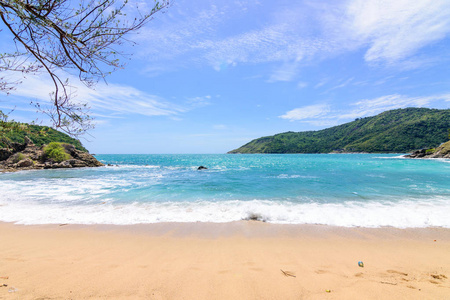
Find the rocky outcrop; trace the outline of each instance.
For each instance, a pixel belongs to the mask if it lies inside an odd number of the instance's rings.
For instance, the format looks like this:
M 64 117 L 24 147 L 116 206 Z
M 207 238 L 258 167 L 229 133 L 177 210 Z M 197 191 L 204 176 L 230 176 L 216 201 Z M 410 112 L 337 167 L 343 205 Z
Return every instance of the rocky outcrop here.
M 13 143 L 10 148 L 0 148 L 0 170 L 7 171 L 11 171 L 37 169 L 50 169 L 67 168 L 90 167 L 96 167 L 103 166 L 103 164 L 90 154 L 76 149 L 73 145 L 67 144 L 62 144 L 66 153 L 70 155 L 69 159 L 59 162 L 53 160 L 53 159 L 46 156 L 44 150 L 45 145 L 38 147 L 26 136 L 23 144 Z
M 12 155 L 14 154 L 13 150 L 5 148 L 0 148 L 0 161 L 3 161 L 7 159 Z
M 408 155 L 405 155 L 405 157 L 410 158 L 449 158 L 450 160 L 450 141 L 440 145 L 440 146 L 434 149 L 425 149 L 417 150 L 412 153 Z

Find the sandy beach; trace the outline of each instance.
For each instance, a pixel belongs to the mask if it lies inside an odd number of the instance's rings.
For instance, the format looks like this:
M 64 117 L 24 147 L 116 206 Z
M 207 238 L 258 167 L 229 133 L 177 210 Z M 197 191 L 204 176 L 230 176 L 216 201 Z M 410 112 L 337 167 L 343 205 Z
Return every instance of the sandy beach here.
M 36 225 L 28 226 L 0 223 L 0 299 L 450 299 L 450 230 L 440 228 L 412 229 L 378 228 L 348 228 L 313 225 L 277 225 L 251 221 L 228 223 L 167 223 L 127 226 Z M 358 267 L 358 261 L 363 261 L 364 267 Z

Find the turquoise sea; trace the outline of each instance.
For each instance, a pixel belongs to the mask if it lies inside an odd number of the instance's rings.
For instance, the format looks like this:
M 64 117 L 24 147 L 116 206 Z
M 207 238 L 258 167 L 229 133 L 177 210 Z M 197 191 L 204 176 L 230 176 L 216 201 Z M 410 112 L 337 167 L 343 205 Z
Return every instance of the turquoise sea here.
M 376 154 L 316 154 L 262 155 L 96 155 L 102 163 L 114 165 L 96 168 L 28 171 L 0 174 L 0 221 L 33 224 L 71 223 L 76 224 L 130 224 L 164 222 L 228 222 L 245 219 L 257 219 L 272 223 L 295 224 L 318 224 L 371 227 L 390 226 L 402 228 L 439 226 L 450 228 L 450 160 L 420 160 L 404 159 L 400 155 Z M 206 166 L 208 170 L 196 170 L 201 165 Z

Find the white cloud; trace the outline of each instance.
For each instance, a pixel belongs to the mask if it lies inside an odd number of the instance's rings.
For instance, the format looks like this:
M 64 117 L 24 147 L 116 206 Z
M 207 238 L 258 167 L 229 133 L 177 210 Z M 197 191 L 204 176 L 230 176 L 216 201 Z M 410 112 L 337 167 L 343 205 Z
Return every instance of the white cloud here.
M 299 121 L 316 126 L 329 126 L 341 124 L 343 120 L 351 120 L 362 117 L 373 116 L 385 111 L 402 108 L 413 107 L 433 107 L 436 103 L 443 102 L 450 102 L 450 94 L 442 94 L 418 97 L 413 97 L 397 94 L 392 94 L 370 99 L 365 99 L 354 102 L 346 109 L 333 110 L 327 105 L 322 104 L 307 106 L 289 111 L 284 115 L 279 117 L 291 121 Z
M 320 104 L 318 105 L 312 105 L 294 109 L 281 116 L 278 117 L 285 119 L 292 121 L 309 119 L 322 117 L 326 115 L 330 110 L 328 105 Z
M 133 87 L 115 84 L 111 84 L 107 85 L 103 84 L 99 84 L 94 91 L 85 87 L 79 88 L 77 92 L 79 99 L 88 102 L 92 107 L 95 110 L 99 109 L 103 111 L 112 111 L 120 113 L 124 113 L 139 114 L 147 116 L 171 116 L 185 111 L 186 109 L 177 105 L 173 104 L 158 96 L 149 94 Z
M 95 89 L 91 89 L 80 83 L 77 78 L 70 77 L 70 82 L 73 86 L 69 90 L 76 96 L 72 99 L 74 103 L 86 103 L 91 107 L 94 114 L 98 111 L 102 111 L 104 113 L 109 112 L 115 114 L 138 114 L 148 116 L 171 116 L 188 111 L 192 107 L 185 107 L 171 103 L 158 96 L 149 94 L 133 87 L 117 84 L 106 84 L 100 81 L 95 87 Z M 24 82 L 18 85 L 16 90 L 11 94 L 14 96 L 20 96 L 34 102 L 40 102 L 41 105 L 50 104 L 50 93 L 55 88 L 45 76 L 37 76 L 30 76 L 22 80 Z M 10 74 L 10 79 L 17 74 Z
M 407 0 L 390 1 L 386 0 L 355 0 L 332 2 L 314 2 L 308 1 L 292 3 L 282 2 L 276 6 L 270 1 L 241 2 L 237 3 L 226 1 L 198 1 L 193 5 L 181 0 L 162 17 L 154 21 L 139 37 L 139 41 L 145 50 L 140 54 L 152 63 L 154 70 L 162 70 L 163 66 L 174 69 L 173 62 L 177 63 L 177 67 L 197 65 L 209 65 L 219 71 L 225 67 L 240 64 L 258 64 L 271 63 L 277 65 L 274 72 L 269 75 L 269 81 L 292 81 L 300 70 L 300 65 L 296 66 L 299 60 L 307 62 L 313 59 L 320 60 L 346 53 L 365 49 L 364 59 L 370 63 L 392 64 L 401 62 L 405 68 L 415 68 L 425 63 L 432 63 L 436 57 L 413 57 L 420 49 L 445 38 L 450 32 L 450 0 L 436 0 L 432 2 L 424 0 L 411 1 Z
M 255 13 L 254 7 L 262 7 L 260 3 L 246 3 L 246 9 L 231 5 L 225 1 L 207 5 L 202 1 L 197 2 L 201 8 L 197 8 L 189 13 L 169 10 L 165 16 L 171 16 L 167 21 L 145 29 L 137 41 L 145 46 L 141 56 L 151 61 L 153 65 L 163 61 L 168 62 L 176 60 L 180 64 L 208 64 L 218 71 L 227 66 L 234 66 L 239 63 L 254 64 L 273 62 L 283 64 L 275 72 L 270 80 L 290 80 L 297 71 L 291 66 L 291 62 L 295 64 L 304 56 L 313 54 L 319 51 L 330 51 L 334 48 L 326 40 L 304 35 L 303 25 L 307 24 L 305 20 L 305 7 L 292 6 L 288 9 L 268 13 L 267 20 L 259 25 L 250 23 L 245 26 L 234 26 L 230 24 L 242 24 L 247 21 L 247 13 Z
M 300 89 L 306 88 L 308 85 L 308 83 L 306 82 L 298 82 L 297 87 Z
M 227 126 L 223 124 L 215 124 L 217 125 L 213 125 L 213 129 L 218 130 L 223 130 L 227 129 Z
M 169 117 L 173 120 L 181 120 L 180 115 L 194 109 L 210 105 L 213 98 L 211 95 L 200 96 L 188 98 L 182 103 L 178 104 L 167 100 L 162 97 L 150 94 L 131 86 L 112 83 L 107 84 L 103 82 L 98 82 L 93 89 L 89 88 L 83 84 L 75 77 L 66 74 L 65 77 L 60 74 L 61 79 L 69 78 L 69 82 L 71 86 L 67 88 L 72 97 L 71 101 L 74 103 L 87 104 L 91 109 L 90 116 L 104 118 L 116 118 L 126 114 L 137 114 L 147 116 L 165 116 Z M 51 105 L 51 101 L 50 93 L 54 90 L 54 86 L 45 73 L 23 77 L 17 73 L 11 72 L 3 72 L 11 80 L 18 80 L 22 81 L 11 94 L 11 96 L 7 97 L 0 101 L 0 106 L 4 109 L 11 108 L 15 108 L 14 104 L 17 104 L 17 110 L 25 111 L 37 111 L 29 105 L 31 101 L 34 103 L 38 103 L 44 108 Z M 220 95 L 213 96 L 219 98 Z M 15 101 L 13 105 L 10 101 Z
M 195 6 L 185 2 L 180 1 L 180 3 L 174 4 L 164 16 L 157 19 L 153 20 L 151 26 L 145 27 L 139 35 L 135 37 L 136 41 L 144 46 L 140 48 L 140 56 L 152 62 L 157 62 L 162 60 L 169 61 L 176 57 L 178 57 L 190 52 L 197 46 L 198 42 L 214 35 L 214 32 L 222 21 L 227 18 L 227 7 L 221 6 L 220 12 L 216 5 L 199 1 Z M 186 10 L 185 7 L 195 7 L 192 11 Z
M 292 81 L 296 76 L 298 72 L 299 67 L 298 63 L 284 63 L 284 64 L 275 70 L 270 77 L 268 81 L 268 82 L 287 81 Z
M 293 61 L 294 63 L 302 58 L 306 54 L 318 51 L 316 50 L 326 45 L 313 41 L 309 41 L 303 39 L 292 31 L 291 24 L 272 24 L 265 27 L 256 29 L 220 39 L 209 39 L 198 43 L 195 47 L 205 52 L 204 56 L 207 62 L 213 66 L 227 62 L 235 62 L 255 64 L 259 63 L 276 62 L 280 62 L 284 64 L 289 64 Z M 287 65 L 281 67 L 286 70 Z
M 401 108 L 412 107 L 425 107 L 429 106 L 433 103 L 440 101 L 450 101 L 450 94 L 445 94 L 428 96 L 418 97 L 411 97 L 403 95 L 397 94 L 392 94 L 379 97 L 372 99 L 364 99 L 356 102 L 351 105 L 357 107 L 348 112 L 337 115 L 336 117 L 340 119 L 350 119 L 367 116 L 375 115 L 384 111 Z
M 205 95 L 207 96 L 200 96 L 189 98 L 187 100 L 187 105 L 191 108 L 197 108 L 207 106 L 211 104 L 211 96 L 209 95 Z
M 369 48 L 365 55 L 365 60 L 369 62 L 385 61 L 389 63 L 405 59 L 413 54 L 421 48 L 444 38 L 450 33 L 450 1 L 444 0 L 436 0 L 432 1 L 420 0 L 413 1 L 405 0 L 398 0 L 394 1 L 384 0 L 355 0 L 348 3 L 347 14 L 350 20 L 349 32 L 354 34 L 355 39 L 359 40 L 368 44 Z
M 344 81 L 342 79 L 339 84 L 329 89 L 329 91 L 337 89 L 343 88 L 350 84 L 354 79 L 355 78 L 350 78 Z
M 327 78 L 323 79 L 314 86 L 315 90 L 316 89 L 320 87 L 323 86 L 328 83 L 329 79 L 330 78 Z

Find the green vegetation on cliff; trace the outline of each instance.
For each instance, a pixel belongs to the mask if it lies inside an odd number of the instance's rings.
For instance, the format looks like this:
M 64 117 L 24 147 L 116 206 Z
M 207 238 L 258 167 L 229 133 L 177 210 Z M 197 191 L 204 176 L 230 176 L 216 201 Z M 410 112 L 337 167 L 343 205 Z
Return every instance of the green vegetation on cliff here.
M 237 149 L 231 151 L 228 153 L 315 153 L 348 152 L 389 153 L 402 153 L 424 148 L 433 148 L 438 146 L 449 139 L 450 117 L 450 108 L 445 110 L 421 108 L 407 108 L 388 111 L 372 117 L 361 118 L 349 123 L 317 131 L 297 132 L 288 132 L 256 139 Z
M 8 145 L 13 142 L 22 143 L 24 142 L 24 137 L 27 136 L 38 146 L 40 146 L 44 144 L 48 144 L 52 142 L 57 142 L 71 144 L 75 146 L 75 148 L 81 151 L 88 152 L 83 146 L 80 141 L 71 137 L 64 133 L 58 131 L 52 128 L 45 126 L 32 125 L 21 123 L 9 122 L 5 122 L 0 120 L 0 148 L 8 148 Z
M 56 161 L 57 162 L 61 162 L 66 160 L 71 159 L 71 157 L 65 150 L 62 143 L 55 142 L 51 142 L 43 148 L 43 150 L 46 156 Z

